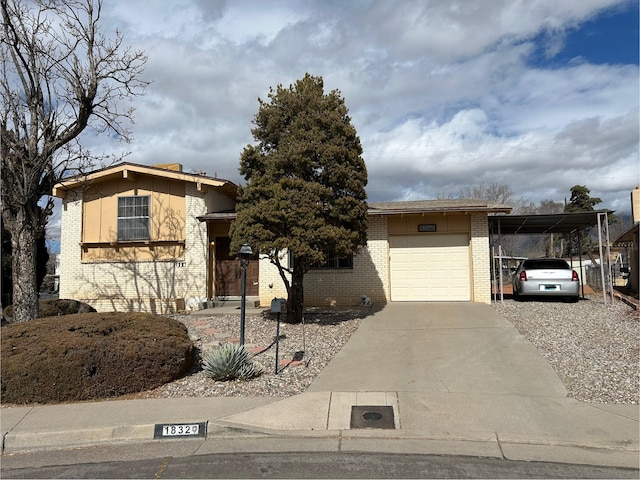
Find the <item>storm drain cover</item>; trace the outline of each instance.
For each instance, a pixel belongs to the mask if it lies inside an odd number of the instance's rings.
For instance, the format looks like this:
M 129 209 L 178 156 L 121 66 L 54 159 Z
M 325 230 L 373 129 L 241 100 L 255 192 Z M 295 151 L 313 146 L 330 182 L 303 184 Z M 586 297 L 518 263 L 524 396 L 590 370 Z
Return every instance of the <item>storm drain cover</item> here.
M 383 429 L 395 429 L 393 406 L 352 406 L 350 429 L 357 429 L 376 428 Z

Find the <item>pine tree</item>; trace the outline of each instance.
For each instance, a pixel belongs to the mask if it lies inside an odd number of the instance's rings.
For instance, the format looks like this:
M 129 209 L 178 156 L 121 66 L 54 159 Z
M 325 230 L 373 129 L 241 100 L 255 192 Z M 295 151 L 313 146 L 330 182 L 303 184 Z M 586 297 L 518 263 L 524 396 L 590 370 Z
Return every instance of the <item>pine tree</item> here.
M 254 119 L 255 128 L 251 130 L 257 145 L 248 145 L 241 154 L 240 171 L 247 183 L 240 188 L 237 205 L 237 218 L 231 227 L 232 251 L 237 251 L 242 243 L 248 242 L 254 251 L 266 256 L 277 267 L 288 293 L 287 322 L 301 322 L 304 303 L 303 277 L 309 269 L 324 262 L 329 258 L 345 258 L 366 244 L 367 216 L 366 192 L 367 174 L 359 138 L 351 122 L 345 102 L 337 89 L 325 95 L 322 77 L 307 75 L 288 88 L 270 88 L 269 101 L 259 100 L 259 109 Z
M 571 193 L 570 202 L 565 206 L 564 213 L 574 213 L 594 211 L 594 206 L 602 202 L 600 198 L 590 196 L 590 190 L 586 186 L 576 185 L 571 188 Z
M 576 185 L 571 188 L 571 193 L 570 202 L 564 206 L 564 213 L 573 213 L 590 212 L 595 211 L 593 207 L 603 201 L 599 198 L 590 196 L 590 190 L 586 186 Z M 593 248 L 594 244 L 588 231 L 583 230 L 564 236 L 567 241 L 567 246 L 564 253 L 570 255 L 574 253 L 582 254 L 586 254 Z

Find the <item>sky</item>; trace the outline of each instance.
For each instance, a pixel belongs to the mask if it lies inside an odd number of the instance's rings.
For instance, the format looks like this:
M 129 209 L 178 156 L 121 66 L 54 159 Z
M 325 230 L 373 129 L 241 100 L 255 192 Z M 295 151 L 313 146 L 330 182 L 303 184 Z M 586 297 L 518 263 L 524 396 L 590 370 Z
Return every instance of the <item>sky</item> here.
M 123 145 L 106 136 L 84 136 L 92 151 L 110 153 L 130 152 L 125 161 L 144 164 L 175 163 L 240 184 L 239 159 L 244 146 L 254 142 L 251 130 L 259 99 L 267 100 L 270 87 L 290 85 L 307 73 L 324 78 L 325 92 L 340 90 L 362 144 L 368 172 L 368 201 L 421 200 L 456 195 L 464 187 L 496 183 L 510 186 L 516 197 L 537 204 L 544 200 L 565 201 L 573 185 L 584 185 L 604 201 L 597 208 L 630 211 L 630 191 L 640 184 L 639 139 L 639 69 L 638 0 L 273 0 L 107 0 L 103 8 L 104 31 L 121 30 L 128 45 L 146 52 L 148 60 L 143 78 L 151 82 L 145 95 L 134 100 L 133 142 Z

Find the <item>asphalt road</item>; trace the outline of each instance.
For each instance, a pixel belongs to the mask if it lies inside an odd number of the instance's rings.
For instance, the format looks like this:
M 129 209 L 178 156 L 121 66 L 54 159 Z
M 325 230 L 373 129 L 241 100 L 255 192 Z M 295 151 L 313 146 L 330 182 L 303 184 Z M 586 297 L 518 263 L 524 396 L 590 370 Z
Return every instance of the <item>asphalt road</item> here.
M 306 453 L 236 453 L 197 455 L 176 458 L 172 457 L 145 459 L 18 467 L 5 468 L 6 461 L 0 470 L 2 479 L 43 478 L 286 478 L 635 478 L 639 478 L 639 470 L 539 462 L 510 461 L 506 459 L 403 454 L 347 453 L 332 452 Z M 25 465 L 30 465 L 29 454 L 20 454 Z M 69 460 L 81 458 L 69 450 Z M 15 454 L 9 463 L 16 465 Z

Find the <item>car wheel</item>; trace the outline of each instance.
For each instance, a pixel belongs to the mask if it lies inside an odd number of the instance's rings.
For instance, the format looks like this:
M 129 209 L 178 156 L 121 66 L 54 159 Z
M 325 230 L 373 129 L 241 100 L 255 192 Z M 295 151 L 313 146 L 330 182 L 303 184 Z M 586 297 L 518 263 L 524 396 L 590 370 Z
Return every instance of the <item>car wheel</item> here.
M 517 301 L 521 301 L 521 298 L 516 287 L 513 288 L 513 293 L 512 295 L 514 300 Z

